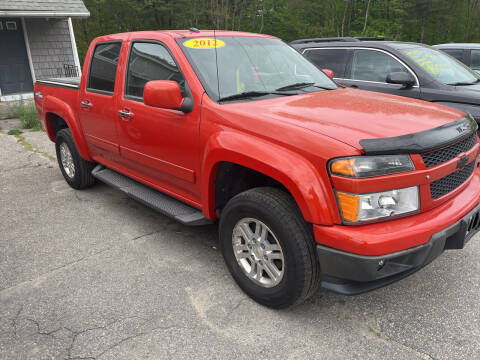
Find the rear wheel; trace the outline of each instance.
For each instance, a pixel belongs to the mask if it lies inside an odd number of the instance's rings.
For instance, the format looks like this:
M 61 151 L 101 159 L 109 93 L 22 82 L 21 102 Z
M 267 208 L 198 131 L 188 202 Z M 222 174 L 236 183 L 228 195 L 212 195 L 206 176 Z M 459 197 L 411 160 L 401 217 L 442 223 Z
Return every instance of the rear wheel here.
M 91 173 L 96 163 L 94 163 L 87 161 L 80 156 L 77 149 L 72 135 L 69 129 L 66 128 L 59 131 L 56 135 L 56 148 L 57 160 L 61 171 L 65 179 L 70 186 L 75 189 L 82 189 L 94 184 L 95 180 Z
M 237 195 L 228 202 L 222 213 L 219 228 L 221 249 L 228 268 L 239 286 L 251 297 L 256 301 L 266 306 L 274 308 L 284 308 L 301 303 L 317 291 L 320 281 L 320 269 L 316 255 L 312 231 L 310 227 L 303 218 L 293 198 L 283 191 L 273 188 L 256 188 Z

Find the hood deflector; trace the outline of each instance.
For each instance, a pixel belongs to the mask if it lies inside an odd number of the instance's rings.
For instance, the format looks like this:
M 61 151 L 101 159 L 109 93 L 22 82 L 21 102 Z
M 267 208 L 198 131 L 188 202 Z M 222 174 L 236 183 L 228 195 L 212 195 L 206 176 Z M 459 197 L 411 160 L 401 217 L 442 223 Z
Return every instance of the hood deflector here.
M 407 154 L 418 153 L 422 153 L 437 149 L 461 139 L 477 131 L 478 125 L 470 115 L 459 120 L 428 130 L 396 137 L 372 139 L 365 139 L 358 141 L 367 155 Z

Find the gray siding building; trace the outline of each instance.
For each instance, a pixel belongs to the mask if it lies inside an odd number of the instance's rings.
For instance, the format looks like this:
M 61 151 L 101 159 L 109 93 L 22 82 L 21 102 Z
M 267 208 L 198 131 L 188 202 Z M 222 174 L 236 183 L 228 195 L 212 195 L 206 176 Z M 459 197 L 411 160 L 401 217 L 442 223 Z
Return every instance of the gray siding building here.
M 32 97 L 33 84 L 36 80 L 52 77 L 68 77 L 79 76 L 81 70 L 72 25 L 72 18 L 84 18 L 91 15 L 81 0 L 0 0 L 0 101 L 6 101 Z

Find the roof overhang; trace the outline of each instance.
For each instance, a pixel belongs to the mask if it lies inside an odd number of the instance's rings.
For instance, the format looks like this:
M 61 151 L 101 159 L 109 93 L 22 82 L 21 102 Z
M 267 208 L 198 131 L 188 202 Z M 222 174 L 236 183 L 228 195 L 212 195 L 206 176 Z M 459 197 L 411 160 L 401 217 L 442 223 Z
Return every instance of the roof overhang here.
M 13 17 L 36 18 L 69 18 L 67 17 L 76 18 L 86 18 L 90 16 L 90 12 L 78 13 L 80 12 L 67 12 L 45 11 L 20 11 L 10 10 L 6 11 L 4 10 L 0 10 L 0 17 Z

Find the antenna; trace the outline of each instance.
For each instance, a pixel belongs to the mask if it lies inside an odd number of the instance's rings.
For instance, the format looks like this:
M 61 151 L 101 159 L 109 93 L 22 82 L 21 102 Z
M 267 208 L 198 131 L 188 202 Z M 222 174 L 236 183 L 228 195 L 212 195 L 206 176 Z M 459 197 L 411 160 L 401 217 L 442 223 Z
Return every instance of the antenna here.
M 214 27 L 213 31 L 214 37 L 214 44 L 215 58 L 216 66 L 217 84 L 218 97 L 219 99 L 221 98 L 220 93 L 219 77 L 218 62 L 217 47 L 216 28 L 216 18 L 215 16 L 214 23 Z

